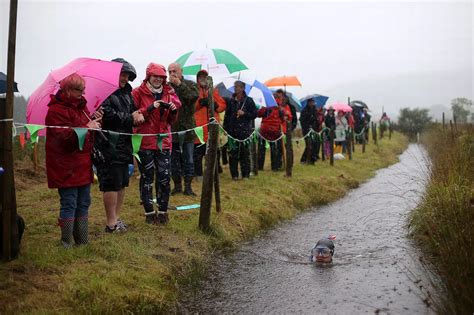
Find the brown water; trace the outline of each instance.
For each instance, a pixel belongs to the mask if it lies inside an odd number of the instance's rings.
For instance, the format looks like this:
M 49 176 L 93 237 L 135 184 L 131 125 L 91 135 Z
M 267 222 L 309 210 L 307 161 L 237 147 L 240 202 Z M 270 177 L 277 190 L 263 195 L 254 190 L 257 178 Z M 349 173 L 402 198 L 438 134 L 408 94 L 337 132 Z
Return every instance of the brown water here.
M 348 193 L 344 198 L 327 206 L 315 208 L 245 244 L 237 252 L 217 260 L 209 275 L 196 290 L 188 292 L 181 301 L 180 313 L 204 313 L 283 314 L 294 313 L 317 314 L 350 314 L 373 313 L 408 314 L 434 314 L 432 296 L 436 296 L 436 278 L 424 265 L 421 253 L 407 237 L 407 215 L 417 204 L 425 186 L 427 175 L 427 161 L 423 149 L 416 145 L 411 145 L 400 157 L 400 162 L 388 168 L 380 170 L 373 179 Z M 308 262 L 309 251 L 318 239 L 329 234 L 337 234 L 334 262 L 329 265 L 317 265 Z

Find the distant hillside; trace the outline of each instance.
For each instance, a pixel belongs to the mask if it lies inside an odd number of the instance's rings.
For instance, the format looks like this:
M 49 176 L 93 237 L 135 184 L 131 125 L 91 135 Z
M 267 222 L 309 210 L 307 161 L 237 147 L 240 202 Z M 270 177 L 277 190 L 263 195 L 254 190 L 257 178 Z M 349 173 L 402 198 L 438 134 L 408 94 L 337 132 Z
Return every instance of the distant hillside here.
M 441 121 L 441 114 L 444 109 L 449 112 L 451 100 L 458 97 L 465 97 L 473 99 L 473 80 L 472 75 L 465 71 L 457 72 L 433 72 L 405 74 L 383 78 L 365 79 L 355 82 L 349 82 L 321 92 L 326 95 L 330 95 L 332 99 L 346 99 L 349 95 L 352 100 L 362 100 L 367 103 L 374 117 L 378 119 L 382 113 L 382 107 L 393 119 L 398 116 L 400 108 L 405 107 L 418 107 L 429 108 L 434 107 L 433 112 L 433 118 Z

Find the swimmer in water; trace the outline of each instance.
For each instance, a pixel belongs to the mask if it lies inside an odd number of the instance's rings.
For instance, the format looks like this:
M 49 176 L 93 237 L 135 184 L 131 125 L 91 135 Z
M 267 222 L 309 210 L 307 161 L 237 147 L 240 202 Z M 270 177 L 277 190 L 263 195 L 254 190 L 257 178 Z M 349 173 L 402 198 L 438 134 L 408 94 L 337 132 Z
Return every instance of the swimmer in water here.
M 318 241 L 315 246 L 311 249 L 311 254 L 310 258 L 311 262 L 324 263 L 331 263 L 334 253 L 335 246 L 333 241 L 336 239 L 336 235 L 329 235 L 329 236 Z

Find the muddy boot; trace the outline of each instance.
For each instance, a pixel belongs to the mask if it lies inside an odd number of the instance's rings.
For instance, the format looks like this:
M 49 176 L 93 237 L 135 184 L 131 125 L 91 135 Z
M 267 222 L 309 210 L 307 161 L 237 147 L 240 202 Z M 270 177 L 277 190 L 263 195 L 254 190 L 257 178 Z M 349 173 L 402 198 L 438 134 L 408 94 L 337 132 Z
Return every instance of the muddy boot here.
M 78 218 L 75 218 L 74 222 L 73 235 L 76 245 L 83 245 L 88 244 L 88 217 L 82 217 Z
M 167 224 L 169 221 L 168 213 L 166 212 L 158 211 L 157 217 L 157 224 Z
M 61 242 L 64 248 L 72 248 L 73 246 L 73 234 L 74 222 L 74 218 L 68 219 L 64 219 L 58 218 L 58 225 L 60 226 L 61 230 Z
M 190 177 L 185 177 L 185 186 L 184 195 L 195 196 L 197 195 L 192 191 L 192 187 L 191 182 L 192 184 L 193 177 L 189 176 Z
M 182 193 L 182 185 L 181 176 L 173 176 L 172 179 L 174 183 L 174 187 L 172 191 L 171 190 L 171 195 L 174 195 L 178 193 Z
M 145 222 L 148 224 L 156 224 L 156 215 L 155 211 L 153 211 L 151 212 L 145 213 Z

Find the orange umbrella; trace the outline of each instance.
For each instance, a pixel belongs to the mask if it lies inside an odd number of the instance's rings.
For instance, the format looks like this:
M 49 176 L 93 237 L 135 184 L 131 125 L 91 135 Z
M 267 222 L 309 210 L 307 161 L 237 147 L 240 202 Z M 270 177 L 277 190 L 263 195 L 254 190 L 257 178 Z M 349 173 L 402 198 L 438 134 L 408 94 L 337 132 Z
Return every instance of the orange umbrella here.
M 302 86 L 302 85 L 296 76 L 280 76 L 282 77 L 277 77 L 270 79 L 265 82 L 265 85 L 269 87 L 278 86 L 285 86 L 283 87 L 290 86 Z

